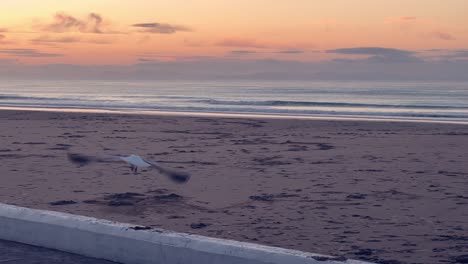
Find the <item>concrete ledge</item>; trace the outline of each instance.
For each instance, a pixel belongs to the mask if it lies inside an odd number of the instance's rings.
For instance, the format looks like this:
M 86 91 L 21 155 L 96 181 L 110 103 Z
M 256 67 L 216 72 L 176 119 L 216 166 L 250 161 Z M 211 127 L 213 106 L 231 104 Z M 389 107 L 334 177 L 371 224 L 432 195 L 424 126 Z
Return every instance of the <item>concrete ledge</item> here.
M 331 257 L 303 252 L 234 241 L 173 232 L 158 229 L 140 230 L 135 230 L 135 226 L 87 217 L 48 211 L 24 208 L 10 205 L 0 204 L 0 239 L 12 241 L 49 248 L 96 258 L 104 259 L 127 264 L 152 264 L 156 263 L 167 264 L 208 264 L 212 263 L 233 264 L 333 264 L 365 264 L 365 262 L 350 260 L 342 260 Z

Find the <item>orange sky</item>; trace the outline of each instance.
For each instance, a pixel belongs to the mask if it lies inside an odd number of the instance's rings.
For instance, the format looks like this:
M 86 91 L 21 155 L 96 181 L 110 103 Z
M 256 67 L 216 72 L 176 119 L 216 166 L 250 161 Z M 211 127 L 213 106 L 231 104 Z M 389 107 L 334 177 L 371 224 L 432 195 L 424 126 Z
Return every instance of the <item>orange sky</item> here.
M 141 60 L 190 60 L 207 57 L 240 59 L 267 58 L 308 61 L 320 61 L 336 58 L 342 58 L 351 55 L 335 54 L 323 52 L 331 49 L 361 47 L 382 47 L 422 52 L 428 49 L 444 49 L 455 50 L 468 48 L 468 25 L 466 17 L 468 0 L 415 0 L 407 1 L 355 0 L 351 1 L 335 0 L 320 1 L 304 0 L 281 1 L 250 0 L 175 0 L 171 1 L 155 0 L 40 0 L 2 0 L 0 12 L 0 59 L 14 59 L 24 63 L 119 64 L 131 64 Z

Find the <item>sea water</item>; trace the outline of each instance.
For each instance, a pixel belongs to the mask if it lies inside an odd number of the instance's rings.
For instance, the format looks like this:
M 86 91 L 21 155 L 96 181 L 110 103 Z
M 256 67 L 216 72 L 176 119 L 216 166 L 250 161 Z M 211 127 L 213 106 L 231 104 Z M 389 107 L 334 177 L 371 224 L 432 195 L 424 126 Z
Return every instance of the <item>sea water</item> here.
M 415 82 L 353 81 L 278 81 L 272 82 L 264 81 L 91 81 L 0 81 L 0 106 L 7 107 L 50 108 L 65 108 L 132 111 L 168 111 L 222 113 L 261 114 L 296 116 L 313 116 L 379 118 L 468 121 L 468 82 Z

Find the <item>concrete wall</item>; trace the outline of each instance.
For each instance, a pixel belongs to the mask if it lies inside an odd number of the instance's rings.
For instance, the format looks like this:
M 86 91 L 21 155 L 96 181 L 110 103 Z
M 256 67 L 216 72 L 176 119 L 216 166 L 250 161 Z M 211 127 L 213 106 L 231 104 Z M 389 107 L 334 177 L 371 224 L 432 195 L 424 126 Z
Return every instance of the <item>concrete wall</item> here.
M 233 264 L 304 264 L 330 264 L 335 263 L 364 264 L 364 262 L 349 260 L 339 261 L 320 255 L 228 240 L 218 239 L 154 229 L 146 230 L 134 230 L 132 225 L 112 222 L 93 218 L 48 211 L 30 209 L 8 205 L 0 204 L 0 239 L 45 247 L 92 257 L 99 258 L 129 264 L 148 264 L 152 263 L 171 264 L 208 264 L 212 263 Z

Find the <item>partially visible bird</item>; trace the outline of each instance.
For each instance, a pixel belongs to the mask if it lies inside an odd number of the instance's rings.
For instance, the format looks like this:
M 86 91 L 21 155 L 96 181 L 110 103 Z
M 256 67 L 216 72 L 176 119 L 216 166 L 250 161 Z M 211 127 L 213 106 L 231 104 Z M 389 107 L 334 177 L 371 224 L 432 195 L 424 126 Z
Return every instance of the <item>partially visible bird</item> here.
M 96 162 L 102 162 L 106 163 L 111 162 L 118 162 L 123 161 L 129 164 L 131 171 L 137 174 L 138 172 L 138 168 L 154 168 L 162 174 L 166 176 L 171 180 L 177 183 L 183 183 L 187 182 L 191 178 L 190 174 L 184 172 L 180 172 L 164 168 L 154 163 L 144 159 L 138 155 L 133 154 L 129 156 L 119 155 L 116 156 L 98 157 L 73 153 L 68 153 L 68 158 L 71 162 L 80 166 L 88 165 L 89 163 Z

